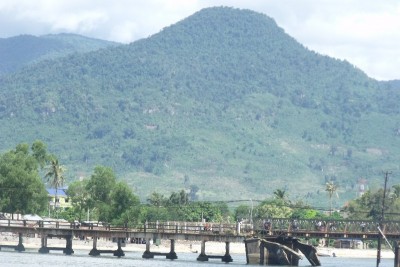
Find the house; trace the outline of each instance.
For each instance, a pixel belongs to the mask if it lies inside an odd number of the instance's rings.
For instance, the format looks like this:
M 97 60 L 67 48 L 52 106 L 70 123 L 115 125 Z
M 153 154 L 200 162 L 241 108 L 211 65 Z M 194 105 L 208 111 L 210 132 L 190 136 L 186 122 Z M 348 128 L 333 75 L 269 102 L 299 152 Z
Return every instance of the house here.
M 358 249 L 363 248 L 363 243 L 361 240 L 357 239 L 337 239 L 339 240 L 335 240 L 334 245 L 335 248 L 345 248 Z
M 49 203 L 49 210 L 53 210 L 57 208 L 61 210 L 65 210 L 71 207 L 72 207 L 70 200 L 66 192 L 68 188 L 58 188 L 57 190 L 53 188 L 49 188 L 48 190 L 47 188 Z M 56 195 L 58 200 L 57 202 L 56 200 Z

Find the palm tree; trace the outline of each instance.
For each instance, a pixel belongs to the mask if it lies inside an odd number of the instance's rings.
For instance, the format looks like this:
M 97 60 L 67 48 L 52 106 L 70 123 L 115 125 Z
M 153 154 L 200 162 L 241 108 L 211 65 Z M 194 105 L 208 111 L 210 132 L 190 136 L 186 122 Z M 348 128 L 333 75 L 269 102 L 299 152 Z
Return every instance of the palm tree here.
M 332 197 L 334 193 L 335 193 L 337 189 L 337 185 L 336 185 L 331 181 L 327 183 L 326 182 L 326 187 L 325 191 L 327 191 L 329 195 L 330 203 L 330 217 L 332 214 Z
M 272 193 L 274 194 L 276 199 L 283 200 L 287 199 L 286 198 L 286 190 L 281 189 L 277 189 Z
M 55 188 L 55 210 L 57 206 L 57 203 L 59 203 L 58 194 L 58 188 L 62 187 L 64 184 L 65 179 L 64 174 L 66 170 L 65 166 L 60 165 L 58 159 L 53 157 L 54 158 L 50 159 L 50 163 L 48 167 L 47 166 L 48 171 L 45 175 L 45 178 L 47 178 L 49 183 L 52 188 Z

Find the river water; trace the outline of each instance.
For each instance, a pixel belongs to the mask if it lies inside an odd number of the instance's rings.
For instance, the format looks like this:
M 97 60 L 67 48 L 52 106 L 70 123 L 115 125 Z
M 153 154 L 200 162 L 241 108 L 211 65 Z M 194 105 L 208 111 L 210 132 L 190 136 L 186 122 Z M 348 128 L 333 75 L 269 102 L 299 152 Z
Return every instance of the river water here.
M 89 256 L 87 250 L 75 250 L 74 254 L 70 256 L 65 255 L 61 252 L 53 251 L 48 254 L 39 254 L 36 249 L 28 249 L 24 252 L 17 252 L 3 248 L 0 252 L 0 267 L 12 267 L 27 266 L 31 267 L 38 266 L 67 267 L 85 266 L 92 267 L 100 266 L 143 267 L 180 267 L 184 266 L 205 267 L 222 267 L 228 265 L 217 259 L 212 259 L 207 262 L 200 262 L 196 261 L 198 253 L 178 253 L 178 259 L 172 261 L 164 258 L 166 257 L 156 257 L 153 259 L 142 259 L 142 252 L 125 252 L 125 257 L 118 258 L 110 255 L 95 257 Z M 376 266 L 376 259 L 370 258 L 353 258 L 331 257 L 321 257 L 320 259 L 322 266 L 331 267 L 359 267 Z M 232 254 L 233 262 L 228 264 L 230 266 L 247 266 L 244 254 Z M 393 259 L 382 259 L 379 267 L 392 267 L 394 263 Z M 306 259 L 300 260 L 300 266 L 311 266 Z

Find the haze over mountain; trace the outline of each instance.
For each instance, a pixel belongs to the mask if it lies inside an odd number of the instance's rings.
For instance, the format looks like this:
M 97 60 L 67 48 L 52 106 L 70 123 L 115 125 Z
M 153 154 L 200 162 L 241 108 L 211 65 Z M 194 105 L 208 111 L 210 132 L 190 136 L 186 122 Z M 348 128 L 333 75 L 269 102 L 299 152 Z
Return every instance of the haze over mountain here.
M 348 62 L 322 56 L 308 49 L 289 36 L 268 16 L 247 10 L 220 7 L 204 9 L 148 38 L 133 43 L 41 62 L 23 70 L 0 78 L 0 122 L 2 126 L 1 150 L 12 149 L 18 142 L 31 142 L 36 139 L 42 139 L 68 168 L 71 178 L 89 175 L 94 166 L 100 164 L 113 167 L 122 179 L 126 179 L 143 199 L 155 190 L 162 193 L 179 190 L 183 188 L 197 190 L 198 199 L 217 200 L 248 199 L 264 199 L 277 189 L 286 189 L 291 199 L 301 199 L 310 203 L 328 206 L 325 183 L 332 180 L 339 185 L 338 205 L 358 194 L 357 180 L 366 177 L 370 188 L 381 186 L 382 169 L 398 170 L 400 129 L 399 110 L 400 93 L 397 81 L 379 82 L 370 78 Z M 392 184 L 400 180 L 396 176 L 391 179 Z
M 117 45 L 117 43 L 95 39 L 73 34 L 58 34 L 56 35 L 46 35 L 38 37 L 30 35 L 24 35 L 8 38 L 0 38 L 0 75 L 15 71 L 27 65 L 47 59 L 52 59 L 65 56 L 72 53 L 83 53 L 92 51 L 111 46 Z

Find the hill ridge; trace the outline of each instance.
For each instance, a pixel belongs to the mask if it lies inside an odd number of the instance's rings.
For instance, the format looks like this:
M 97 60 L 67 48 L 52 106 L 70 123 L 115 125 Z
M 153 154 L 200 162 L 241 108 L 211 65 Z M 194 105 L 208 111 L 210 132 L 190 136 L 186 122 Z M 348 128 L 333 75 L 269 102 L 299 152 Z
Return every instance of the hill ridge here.
M 95 165 L 102 164 L 115 168 L 122 179 L 126 179 L 143 199 L 153 191 L 172 191 L 176 189 L 197 187 L 199 199 L 216 200 L 229 199 L 234 192 L 245 198 L 264 198 L 280 187 L 288 191 L 292 197 L 319 203 L 327 197 L 323 193 L 326 181 L 333 181 L 339 185 L 342 202 L 356 194 L 358 178 L 363 177 L 369 180 L 371 188 L 379 186 L 379 174 L 381 167 L 396 167 L 399 159 L 396 131 L 399 119 L 397 104 L 400 99 L 399 91 L 372 79 L 349 63 L 318 54 L 308 49 L 286 34 L 271 18 L 256 12 L 223 7 L 202 10 L 148 38 L 128 44 L 83 54 L 74 54 L 60 59 L 38 63 L 35 67 L 0 78 L 0 122 L 5 126 L 2 150 L 13 147 L 17 143 L 41 139 L 67 164 L 71 177 L 80 172 L 88 175 Z M 380 149 L 381 154 L 370 154 L 371 148 Z

